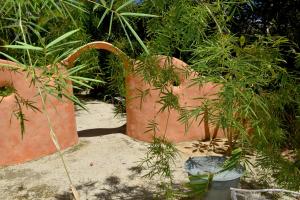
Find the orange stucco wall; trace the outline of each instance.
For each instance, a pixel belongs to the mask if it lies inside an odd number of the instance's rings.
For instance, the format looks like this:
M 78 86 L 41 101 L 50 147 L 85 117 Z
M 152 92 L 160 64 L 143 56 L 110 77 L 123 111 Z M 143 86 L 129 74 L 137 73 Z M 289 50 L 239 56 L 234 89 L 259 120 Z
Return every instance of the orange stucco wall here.
M 160 92 L 151 85 L 145 83 L 142 78 L 135 74 L 131 74 L 127 78 L 126 82 L 127 86 L 127 92 L 128 92 L 126 109 L 127 115 L 127 134 L 134 138 L 145 141 L 152 141 L 153 133 L 149 132 L 145 133 L 148 129 L 149 120 L 154 120 L 158 125 L 158 131 L 156 136 L 162 136 L 166 133 L 166 138 L 173 142 L 177 142 L 201 139 L 203 139 L 205 135 L 204 126 L 204 122 L 200 123 L 202 118 L 201 117 L 191 125 L 187 132 L 185 130 L 185 125 L 178 121 L 179 113 L 175 110 L 171 110 L 169 118 L 168 120 L 168 111 L 159 112 L 161 106 L 158 102 L 161 96 Z M 172 93 L 178 96 L 180 106 L 185 108 L 200 106 L 204 101 L 198 98 L 217 99 L 217 94 L 220 88 L 218 85 L 211 83 L 204 83 L 200 88 L 198 84 L 191 87 L 192 79 L 197 77 L 194 71 L 186 78 L 184 74 L 180 74 L 183 70 L 181 69 L 187 69 L 187 64 L 180 60 L 173 57 L 171 62 L 166 60 L 166 57 L 160 56 L 159 59 L 159 66 L 163 66 L 170 63 L 177 68 L 181 82 L 179 86 L 171 86 L 168 88 L 174 92 Z M 141 100 L 138 96 L 140 95 L 140 91 L 144 91 L 149 89 L 149 94 L 144 97 L 141 105 Z M 215 126 L 209 124 L 210 132 L 213 132 Z M 222 131 L 219 131 L 218 136 L 223 137 Z
M 34 111 L 23 106 L 22 107 L 26 120 L 25 125 L 25 133 L 22 140 L 19 121 L 13 114 L 18 110 L 14 94 L 11 95 L 3 98 L 0 104 L 0 166 L 22 163 L 31 160 L 56 152 L 56 149 L 50 137 L 50 131 L 46 116 L 43 112 Z M 60 100 L 48 95 L 46 102 L 46 109 L 49 115 L 52 125 L 57 136 L 62 149 L 72 146 L 78 142 L 78 138 L 76 130 L 76 126 L 74 110 L 74 106 L 72 102 L 66 99 Z M 15 65 L 14 63 L 0 59 L 0 87 L 8 84 L 12 85 L 16 90 L 20 96 L 29 101 L 35 102 L 33 105 L 42 110 L 42 105 L 41 98 L 37 95 L 38 93 L 37 88 L 30 84 L 30 79 L 26 77 L 26 73 L 8 71 L 3 65 Z

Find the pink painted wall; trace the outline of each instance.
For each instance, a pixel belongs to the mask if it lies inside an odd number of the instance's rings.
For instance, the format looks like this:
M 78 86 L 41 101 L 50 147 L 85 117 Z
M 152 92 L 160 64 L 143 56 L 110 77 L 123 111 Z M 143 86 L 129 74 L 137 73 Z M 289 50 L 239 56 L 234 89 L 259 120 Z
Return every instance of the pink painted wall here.
M 19 122 L 13 114 L 13 112 L 17 110 L 14 94 L 3 98 L 0 104 L 0 166 L 16 164 L 21 163 L 42 157 L 56 152 L 56 148 L 52 142 L 50 135 L 50 131 L 45 114 L 23 107 L 25 117 L 28 121 L 25 122 L 25 133 L 22 141 Z M 74 107 L 73 103 L 71 101 L 64 99 L 61 101 L 49 95 L 46 102 L 46 108 L 62 149 L 75 145 L 78 141 L 75 118 Z M 0 59 L 0 87 L 1 86 L 10 83 L 22 97 L 37 103 L 33 104 L 41 110 L 42 110 L 41 98 L 37 95 L 38 93 L 37 88 L 30 86 L 29 78 L 26 79 L 26 74 L 19 72 L 12 72 L 7 70 L 1 66 L 9 64 L 14 65 L 14 63 Z

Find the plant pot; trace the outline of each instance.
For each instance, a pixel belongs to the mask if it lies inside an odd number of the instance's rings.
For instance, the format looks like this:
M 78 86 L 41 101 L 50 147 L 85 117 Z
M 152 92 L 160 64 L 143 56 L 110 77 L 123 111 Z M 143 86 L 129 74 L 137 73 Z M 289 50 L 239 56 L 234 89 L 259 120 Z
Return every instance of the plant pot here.
M 30 83 L 30 76 L 28 77 L 26 73 L 19 71 L 11 71 L 5 66 L 9 65 L 13 66 L 17 66 L 16 63 L 0 59 L 0 88 L 8 85 L 14 89 L 18 94 L 20 96 L 26 100 L 33 102 L 33 105 L 39 109 L 40 111 L 33 110 L 22 105 L 22 109 L 26 120 L 25 123 L 25 131 L 22 139 L 20 121 L 13 114 L 17 112 L 18 108 L 15 97 L 15 93 L 4 97 L 0 97 L 0 138 L 0 166 L 4 166 L 21 163 L 42 157 L 56 152 L 56 149 L 50 136 L 50 129 L 48 123 L 47 116 L 42 112 L 42 102 L 37 89 L 34 85 Z M 62 149 L 64 149 L 73 145 L 77 144 L 78 140 L 73 102 L 70 101 L 64 98 L 60 100 L 52 96 L 48 95 L 45 103 L 45 107 L 49 116 L 53 129 L 57 136 L 58 141 Z M 73 85 L 69 82 L 70 92 Z
M 223 163 L 226 159 L 225 157 L 213 156 L 205 156 L 203 157 L 193 157 L 188 159 L 185 163 L 185 168 L 189 176 L 196 176 L 211 173 L 209 174 L 214 174 L 212 181 L 208 190 L 205 194 L 203 198 L 206 200 L 216 200 L 220 199 L 225 200 L 231 200 L 230 188 L 232 187 L 236 188 L 239 187 L 240 177 L 244 174 L 244 170 L 242 166 L 238 166 L 231 170 L 227 170 L 221 173 Z M 200 183 L 207 182 L 207 178 L 200 178 L 198 179 L 192 178 L 194 179 L 190 180 L 192 184 L 195 183 Z

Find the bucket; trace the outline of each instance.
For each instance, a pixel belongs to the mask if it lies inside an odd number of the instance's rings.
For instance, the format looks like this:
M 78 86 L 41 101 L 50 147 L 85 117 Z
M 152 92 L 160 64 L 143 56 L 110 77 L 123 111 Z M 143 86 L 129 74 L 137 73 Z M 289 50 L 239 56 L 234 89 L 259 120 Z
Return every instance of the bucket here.
M 202 157 L 193 157 L 188 159 L 185 163 L 185 168 L 189 176 L 194 176 L 206 174 L 214 174 L 212 182 L 208 191 L 204 196 L 203 200 L 231 200 L 231 195 L 230 188 L 234 187 L 235 188 L 239 187 L 240 177 L 243 175 L 244 171 L 243 167 L 239 165 L 231 170 L 227 170 L 220 172 L 223 168 L 222 167 L 226 159 L 225 157 L 215 156 L 206 156 Z M 193 179 L 189 181 L 192 183 L 203 183 L 208 181 L 207 178 L 200 178 L 198 179 Z

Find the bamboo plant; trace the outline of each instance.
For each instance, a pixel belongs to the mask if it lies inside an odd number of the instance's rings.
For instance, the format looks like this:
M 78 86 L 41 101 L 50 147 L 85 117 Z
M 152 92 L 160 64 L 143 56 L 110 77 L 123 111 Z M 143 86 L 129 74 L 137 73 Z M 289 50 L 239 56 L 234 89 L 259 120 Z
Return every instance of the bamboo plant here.
M 128 29 L 146 52 L 146 47 L 134 30 L 127 19 L 127 17 L 157 17 L 149 14 L 125 12 L 124 9 L 135 1 L 126 1 L 122 4 L 115 5 L 114 0 L 107 3 L 104 0 L 99 3 L 92 1 L 72 1 L 68 0 L 58 1 L 17 1 L 5 0 L 1 9 L 0 28 L 1 43 L 0 56 L 16 63 L 18 65 L 2 65 L 3 68 L 18 72 L 19 71 L 25 72 L 30 81 L 38 90 L 38 95 L 41 99 L 43 105 L 41 110 L 47 117 L 50 130 L 50 135 L 60 157 L 68 178 L 75 199 L 80 199 L 79 195 L 75 188 L 68 170 L 55 133 L 52 127 L 52 123 L 48 116 L 45 106 L 48 94 L 59 99 L 67 98 L 71 100 L 75 103 L 84 108 L 84 106 L 78 98 L 73 94 L 69 92 L 69 82 L 73 82 L 76 88 L 91 88 L 90 84 L 97 83 L 103 83 L 103 81 L 91 74 L 91 68 L 98 62 L 96 54 L 90 54 L 91 59 L 89 58 L 79 63 L 71 63 L 77 65 L 67 70 L 61 70 L 63 65 L 68 63 L 61 62 L 72 53 L 80 46 L 87 42 L 89 37 L 85 28 L 85 21 L 89 13 L 87 9 L 89 5 L 94 6 L 94 13 L 100 5 L 106 9 L 99 22 L 98 26 L 110 11 L 111 15 L 108 35 L 111 35 L 112 17 L 116 14 L 128 39 L 131 45 L 131 40 L 126 29 Z M 25 133 L 26 125 L 25 127 L 26 116 L 24 116 L 23 109 L 29 109 L 37 110 L 33 103 L 18 95 L 17 91 L 13 91 L 9 87 L 1 88 L 1 98 L 13 93 L 14 94 L 19 110 L 16 114 L 16 118 L 20 121 L 21 135 Z
M 202 83 L 212 82 L 221 86 L 218 96 L 218 100 L 206 100 L 203 106 L 189 108 L 174 106 L 179 99 L 171 91 L 167 91 L 162 85 L 156 86 L 161 92 L 161 100 L 162 108 L 170 106 L 181 113 L 179 120 L 186 125 L 187 129 L 192 121 L 203 118 L 205 122 L 212 123 L 225 133 L 230 143 L 228 155 L 237 148 L 239 153 L 226 166 L 234 166 L 237 162 L 244 161 L 248 164 L 247 156 L 248 152 L 254 152 L 258 158 L 258 165 L 272 174 L 278 184 L 283 187 L 298 190 L 300 173 L 295 161 L 288 160 L 282 157 L 281 153 L 287 141 L 287 132 L 282 123 L 281 116 L 286 106 L 295 105 L 295 110 L 299 105 L 299 80 L 285 69 L 281 48 L 289 45 L 289 41 L 284 37 L 268 35 L 237 35 L 231 31 L 231 23 L 234 23 L 235 12 L 241 12 L 244 4 L 250 5 L 254 2 L 239 0 L 219 1 L 145 1 L 140 9 L 149 9 L 162 16 L 160 20 L 150 19 L 147 25 L 147 30 L 150 38 L 149 43 L 149 48 L 153 54 L 160 54 L 178 57 L 189 64 L 199 75 L 192 83 L 201 87 Z M 157 79 L 163 80 L 164 76 L 148 77 L 154 71 L 148 66 L 139 71 L 139 74 L 152 83 L 157 83 Z M 297 145 L 290 145 L 290 149 L 297 153 Z M 170 101 L 166 101 L 167 97 L 172 97 Z M 173 81 L 170 79 L 163 82 Z

